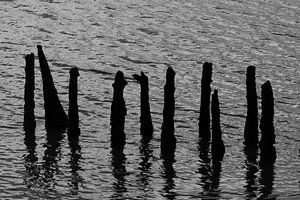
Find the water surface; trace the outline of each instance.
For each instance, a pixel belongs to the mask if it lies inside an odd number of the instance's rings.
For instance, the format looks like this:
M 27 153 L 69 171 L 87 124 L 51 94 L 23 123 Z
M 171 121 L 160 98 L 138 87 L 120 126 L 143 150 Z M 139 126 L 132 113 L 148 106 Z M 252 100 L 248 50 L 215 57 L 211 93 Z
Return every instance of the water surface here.
M 300 195 L 299 181 L 300 111 L 299 104 L 300 78 L 300 3 L 296 0 L 255 0 L 251 1 L 231 0 L 167 0 L 87 1 L 39 0 L 26 1 L 16 0 L 0 0 L 0 80 L 1 86 L 0 125 L 1 129 L 0 156 L 0 199 L 188 199 L 231 199 L 247 199 L 258 197 L 269 197 L 281 199 L 297 199 Z M 67 112 L 68 106 L 68 93 L 69 69 L 75 66 L 79 68 L 79 109 L 81 135 L 78 147 L 70 147 L 65 136 L 58 144 L 48 145 L 45 137 L 42 83 L 37 59 L 36 70 L 35 111 L 37 123 L 36 134 L 36 146 L 25 148 L 23 127 L 24 56 L 32 51 L 37 55 L 36 47 L 39 43 L 43 45 L 61 101 Z M 257 92 L 260 97 L 260 85 L 267 80 L 271 80 L 275 99 L 275 119 L 277 160 L 271 167 L 263 168 L 256 162 L 249 162 L 243 151 L 243 134 L 246 112 L 245 72 L 248 65 L 257 66 Z M 198 144 L 198 122 L 200 99 L 201 66 L 206 61 L 213 62 L 213 78 L 212 89 L 218 89 L 221 109 L 221 123 L 226 152 L 222 163 L 212 163 L 209 151 Z M 163 160 L 160 155 L 160 139 L 163 103 L 163 88 L 167 66 L 172 66 L 176 73 L 176 98 L 175 133 L 178 141 L 174 161 Z M 109 142 L 110 136 L 109 119 L 114 75 L 119 70 L 123 71 L 129 84 L 125 88 L 124 95 L 128 111 L 125 128 L 127 139 L 124 153 L 112 155 Z M 139 120 L 139 86 L 130 76 L 142 70 L 148 75 L 150 86 L 150 103 L 155 131 L 153 140 L 147 145 L 140 143 Z

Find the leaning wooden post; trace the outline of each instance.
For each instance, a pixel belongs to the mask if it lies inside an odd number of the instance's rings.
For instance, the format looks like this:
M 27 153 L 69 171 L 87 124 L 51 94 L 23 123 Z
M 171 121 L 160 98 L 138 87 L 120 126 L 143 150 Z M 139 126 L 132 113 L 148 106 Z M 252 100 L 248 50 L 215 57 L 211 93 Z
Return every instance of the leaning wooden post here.
M 262 116 L 260 121 L 261 139 L 259 143 L 259 145 L 261 153 L 261 161 L 275 161 L 276 157 L 276 152 L 274 146 L 273 146 L 275 142 L 275 131 L 273 123 L 274 115 L 274 100 L 272 88 L 270 81 L 266 81 L 261 87 L 262 88 L 261 92 L 262 100 Z
M 212 150 L 211 148 L 212 154 L 212 159 L 214 160 L 218 160 L 218 161 L 222 160 L 225 152 L 225 147 L 222 138 L 222 133 L 220 123 L 220 112 L 218 94 L 218 90 L 214 90 L 214 92 L 212 96 L 212 103 L 211 107 L 212 119 Z
M 75 67 L 69 71 L 70 75 L 69 88 L 69 104 L 68 117 L 69 121 L 68 126 L 68 137 L 69 141 L 79 140 L 78 139 L 78 138 L 80 134 L 79 124 L 78 105 L 77 100 L 78 92 L 78 88 L 77 79 L 80 75 L 77 68 Z
M 63 129 L 67 127 L 68 119 L 58 97 L 57 91 L 54 84 L 48 63 L 45 56 L 41 45 L 37 45 L 38 50 L 38 54 L 43 83 L 44 106 L 45 110 L 46 128 L 47 129 Z
M 24 107 L 24 118 L 23 127 L 25 131 L 25 132 L 29 132 L 35 129 L 36 125 L 34 111 L 35 106 L 34 97 L 35 84 L 34 67 L 34 54 L 32 53 L 28 55 L 26 55 L 25 59 L 26 63 L 25 68 L 25 81 L 24 98 L 25 102 Z
M 164 87 L 164 103 L 163 116 L 163 120 L 161 138 L 161 149 L 162 151 L 171 149 L 175 149 L 176 143 L 176 138 L 174 134 L 174 122 L 175 102 L 174 94 L 175 92 L 175 71 L 170 67 L 168 67 L 166 75 L 166 83 Z
M 142 72 L 141 71 L 141 75 L 135 74 L 133 76 L 140 84 L 141 88 L 140 103 L 140 112 L 141 110 L 140 121 L 141 125 L 140 126 L 140 131 L 143 138 L 143 139 L 148 140 L 152 138 L 153 132 L 153 128 L 151 116 L 149 100 L 149 90 L 148 77 Z
M 244 132 L 244 144 L 248 147 L 252 146 L 253 147 L 257 147 L 258 141 L 258 119 L 257 98 L 256 88 L 255 73 L 255 67 L 250 65 L 247 69 L 246 81 L 247 103 L 247 115 Z
M 212 81 L 212 63 L 205 62 L 203 65 L 202 77 L 201 82 L 201 101 L 200 106 L 199 127 L 199 135 L 201 139 L 209 141 L 211 136 L 210 133 L 210 97 L 211 89 L 210 85 Z
M 113 93 L 113 99 L 111 109 L 111 114 L 110 118 L 111 122 L 110 121 L 111 127 L 111 144 L 112 148 L 123 148 L 125 144 L 125 135 L 124 131 L 125 117 L 127 113 L 127 111 L 125 103 L 123 96 L 123 91 L 127 83 L 122 72 L 118 71 L 116 74 L 114 83 L 112 85 L 114 90 Z

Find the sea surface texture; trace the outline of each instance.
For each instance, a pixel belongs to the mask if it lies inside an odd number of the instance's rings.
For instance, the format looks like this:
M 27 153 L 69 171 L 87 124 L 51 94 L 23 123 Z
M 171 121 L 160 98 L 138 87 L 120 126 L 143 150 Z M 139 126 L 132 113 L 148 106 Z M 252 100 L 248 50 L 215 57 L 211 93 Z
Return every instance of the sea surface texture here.
M 0 0 L 0 195 L 0 199 L 176 199 L 249 199 L 253 198 L 300 199 L 300 137 L 300 0 L 101 0 Z M 274 122 L 276 138 L 275 146 L 277 158 L 274 164 L 266 168 L 259 167 L 259 153 L 255 162 L 249 162 L 244 152 L 244 129 L 247 111 L 246 98 L 246 70 L 249 65 L 256 66 L 256 79 L 260 120 L 261 114 L 261 83 L 271 80 L 275 101 L 275 111 Z M 48 146 L 46 137 L 41 75 L 37 55 L 37 45 L 42 45 L 49 64 L 61 103 L 68 113 L 68 95 L 69 71 L 72 67 L 78 67 L 80 75 L 78 79 L 78 101 L 81 133 L 77 150 L 72 152 L 66 136 L 55 146 Z M 199 144 L 198 123 L 200 105 L 202 64 L 206 61 L 213 62 L 212 89 L 218 89 L 219 93 L 223 139 L 226 149 L 223 161 L 217 164 L 212 162 L 210 152 L 203 153 Z M 124 90 L 127 113 L 125 125 L 126 141 L 123 154 L 113 156 L 110 147 L 110 114 L 114 76 L 118 70 L 123 71 L 128 84 Z M 164 160 L 161 156 L 160 145 L 165 77 L 169 65 L 176 71 L 175 84 L 175 132 L 177 143 L 174 160 Z M 25 55 L 33 52 L 36 56 L 35 83 L 36 146 L 28 149 L 24 142 L 23 118 L 24 112 Z M 153 138 L 148 145 L 142 145 L 140 131 L 140 85 L 133 79 L 132 74 L 143 72 L 149 77 L 150 104 L 154 129 Z

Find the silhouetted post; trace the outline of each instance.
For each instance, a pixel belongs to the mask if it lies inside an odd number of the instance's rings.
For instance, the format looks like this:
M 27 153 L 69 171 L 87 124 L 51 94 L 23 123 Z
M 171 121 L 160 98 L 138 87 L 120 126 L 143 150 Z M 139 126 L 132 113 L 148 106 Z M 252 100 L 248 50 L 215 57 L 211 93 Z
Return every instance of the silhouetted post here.
M 250 65 L 247 69 L 246 82 L 247 102 L 247 115 L 244 132 L 244 144 L 247 146 L 253 146 L 251 147 L 257 146 L 258 142 L 258 119 L 257 98 L 256 88 L 255 73 L 255 67 Z
M 69 95 L 69 105 L 68 116 L 69 122 L 68 131 L 68 135 L 69 141 L 74 140 L 78 140 L 79 134 L 80 136 L 79 122 L 78 107 L 77 98 L 78 88 L 77 83 L 77 79 L 79 75 L 78 69 L 75 67 L 70 70 Z
M 41 44 L 37 46 L 38 50 L 38 54 L 43 83 L 43 84 L 44 106 L 45 110 L 46 128 L 54 128 L 58 129 L 62 128 L 66 128 L 68 122 L 67 115 L 66 115 L 60 102 L 57 94 L 57 90 L 56 90 L 46 58 L 43 52 Z
M 111 122 L 111 145 L 113 148 L 116 147 L 123 147 L 125 144 L 125 135 L 124 131 L 125 117 L 127 113 L 127 111 L 125 103 L 123 96 L 123 91 L 127 83 L 122 72 L 118 70 L 115 77 L 115 81 L 112 85 L 114 90 L 113 93 L 113 99 L 111 109 L 111 114 L 110 118 Z
M 202 77 L 201 84 L 201 102 L 200 106 L 199 127 L 199 135 L 201 139 L 209 141 L 211 136 L 210 135 L 210 97 L 211 89 L 210 85 L 212 81 L 212 63 L 205 62 L 203 65 Z
M 162 151 L 171 149 L 175 149 L 176 143 L 176 138 L 174 134 L 174 122 L 175 102 L 174 94 L 175 90 L 175 85 L 174 81 L 176 72 L 170 67 L 167 69 L 166 78 L 166 83 L 164 87 L 164 103 L 163 116 L 163 120 L 161 138 L 161 149 Z
M 134 74 L 133 77 L 140 83 L 141 87 L 141 93 L 140 100 L 141 98 L 140 111 L 141 109 L 140 122 L 141 123 L 140 130 L 142 135 L 144 139 L 148 139 L 152 138 L 153 131 L 153 127 L 152 122 L 150 109 L 149 98 L 149 94 L 148 77 L 142 72 L 141 71 L 141 75 Z
M 214 92 L 212 96 L 212 103 L 211 107 L 212 119 L 212 150 L 211 148 L 212 154 L 212 159 L 215 160 L 222 160 L 225 152 L 225 147 L 222 138 L 222 133 L 220 125 L 220 112 L 218 96 L 218 90 L 214 90 Z
M 26 55 L 25 59 L 26 63 L 25 68 L 25 83 L 24 98 L 25 102 L 24 107 L 24 118 L 23 127 L 25 131 L 26 132 L 30 132 L 30 131 L 35 129 L 36 125 L 34 111 L 35 106 L 34 97 L 35 84 L 34 67 L 34 54 L 32 53 L 28 55 Z
M 273 145 L 275 142 L 275 132 L 273 123 L 274 115 L 274 101 L 272 87 L 270 81 L 266 81 L 261 87 L 262 105 L 262 115 L 260 123 L 260 127 L 261 133 L 262 134 L 261 139 L 259 143 L 259 145 L 261 152 L 261 161 L 271 161 L 269 162 L 275 161 L 276 157 L 276 153 L 275 149 Z

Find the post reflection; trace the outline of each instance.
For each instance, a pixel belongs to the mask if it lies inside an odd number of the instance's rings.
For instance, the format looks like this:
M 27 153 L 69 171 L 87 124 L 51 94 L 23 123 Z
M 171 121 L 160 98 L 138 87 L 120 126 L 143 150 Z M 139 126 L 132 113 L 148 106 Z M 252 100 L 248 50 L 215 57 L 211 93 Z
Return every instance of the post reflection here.
M 57 164 L 57 160 L 58 160 L 61 153 L 61 148 L 60 143 L 62 138 L 65 131 L 65 129 L 49 129 L 48 127 L 47 132 L 47 143 L 45 144 L 46 148 L 43 159 L 44 161 L 43 166 L 44 170 L 43 181 L 45 185 L 45 189 L 50 190 L 55 190 L 55 185 L 56 185 L 54 176 L 58 173 L 59 169 Z
M 211 181 L 210 196 L 215 197 L 217 199 L 221 198 L 220 197 L 220 194 L 221 190 L 219 188 L 220 180 L 220 176 L 222 169 L 222 162 L 220 160 L 214 159 L 212 161 L 212 172 Z
M 202 191 L 201 195 L 206 195 L 209 193 L 211 182 L 211 174 L 212 172 L 210 164 L 211 159 L 210 158 L 208 152 L 209 154 L 209 142 L 204 140 L 200 140 L 198 144 L 199 156 L 199 164 L 198 173 L 201 174 L 201 181 L 200 185 L 202 186 Z
M 245 162 L 246 172 L 246 178 L 245 176 L 246 182 L 245 189 L 246 199 L 250 199 L 255 198 L 257 197 L 256 193 L 258 188 L 257 181 L 257 177 L 256 173 L 258 172 L 258 165 L 257 160 L 258 150 L 257 146 L 251 146 L 253 147 L 245 146 L 244 151 L 246 158 Z
M 113 186 L 114 194 L 113 193 L 112 199 L 122 199 L 126 197 L 124 195 L 127 191 L 127 189 L 125 185 L 126 180 L 125 177 L 126 173 L 126 169 L 125 165 L 126 159 L 125 155 L 123 152 L 123 147 L 113 147 L 111 152 L 112 156 L 112 164 L 111 162 L 113 169 L 113 175 L 115 179 L 113 182 Z
M 71 177 L 71 186 L 72 188 L 71 193 L 75 195 L 77 195 L 79 190 L 79 184 L 81 184 L 83 183 L 83 179 L 78 172 L 80 170 L 82 170 L 79 163 L 81 158 L 81 147 L 77 140 L 73 141 L 69 141 L 70 151 L 70 160 L 69 162 L 72 176 Z
M 165 184 L 163 188 L 164 194 L 163 196 L 167 199 L 171 200 L 175 199 L 176 195 L 175 189 L 176 185 L 175 186 L 174 178 L 176 175 L 176 173 L 173 167 L 173 165 L 175 162 L 174 155 L 175 157 L 175 148 L 170 148 L 166 149 L 162 149 L 161 154 L 161 156 L 163 160 L 163 172 L 162 176 L 165 180 Z
M 200 139 L 199 144 L 198 142 L 199 158 L 199 165 L 198 172 L 201 176 L 200 180 L 200 184 L 202 187 L 202 192 L 200 192 L 200 197 L 207 198 L 219 199 L 220 197 L 221 189 L 219 189 L 220 179 L 221 174 L 222 170 L 222 161 L 218 156 L 214 157 L 210 157 L 209 150 L 209 141 Z
M 149 145 L 149 140 L 142 139 L 141 142 L 141 144 L 139 148 L 141 156 L 141 162 L 139 163 L 139 167 L 140 173 L 138 176 L 139 186 L 139 188 L 140 186 L 142 191 L 147 192 L 147 189 L 149 185 L 149 179 L 150 175 L 149 172 L 151 168 L 152 164 L 152 163 L 148 161 L 153 157 L 153 150 Z M 145 194 L 146 196 L 146 193 Z
M 24 164 L 26 172 L 25 173 L 24 179 L 25 185 L 29 188 L 34 187 L 39 178 L 40 169 L 39 168 L 37 164 L 38 160 L 38 158 L 36 155 L 35 149 L 36 149 L 35 135 L 35 131 L 34 129 L 32 130 L 28 130 L 25 132 L 25 136 L 24 143 L 26 147 L 27 153 L 24 158 Z
M 260 195 L 260 197 L 258 198 L 262 199 L 271 198 L 272 192 L 273 192 L 274 178 L 275 173 L 274 172 L 274 167 L 275 159 L 271 159 L 269 160 L 265 159 L 266 155 L 262 155 L 264 153 L 266 153 L 271 154 L 270 158 L 276 157 L 276 151 L 274 146 L 272 146 L 271 148 L 270 146 L 269 152 L 261 152 L 261 156 L 259 163 L 259 166 L 261 170 L 260 176 L 259 183 L 261 186 L 260 191 L 259 189 Z

